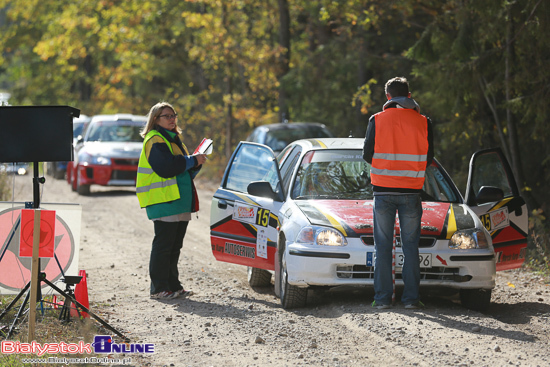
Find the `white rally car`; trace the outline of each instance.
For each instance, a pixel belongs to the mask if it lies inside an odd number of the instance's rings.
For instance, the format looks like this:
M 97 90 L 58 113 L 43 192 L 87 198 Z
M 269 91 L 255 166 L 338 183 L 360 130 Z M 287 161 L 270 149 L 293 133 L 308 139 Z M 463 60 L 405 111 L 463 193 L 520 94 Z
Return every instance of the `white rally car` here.
M 269 286 L 274 272 L 275 294 L 280 297 L 283 308 L 304 307 L 307 301 L 308 288 L 359 285 L 373 286 L 374 267 L 373 214 L 372 187 L 370 183 L 370 165 L 362 159 L 363 139 L 343 138 L 297 140 L 285 148 L 277 158 L 268 146 L 242 141 L 231 157 L 220 186 L 213 197 L 211 211 L 211 247 L 216 260 L 248 266 L 248 282 L 252 286 Z M 481 311 L 489 306 L 497 270 L 517 268 L 524 262 L 528 226 L 526 204 L 520 196 L 509 166 L 499 148 L 477 152 L 472 157 L 465 199 L 436 159 L 428 168 L 422 193 L 423 209 L 420 245 L 421 287 L 439 287 L 459 291 L 462 305 Z M 396 286 L 402 286 L 401 267 L 403 260 L 396 221 Z

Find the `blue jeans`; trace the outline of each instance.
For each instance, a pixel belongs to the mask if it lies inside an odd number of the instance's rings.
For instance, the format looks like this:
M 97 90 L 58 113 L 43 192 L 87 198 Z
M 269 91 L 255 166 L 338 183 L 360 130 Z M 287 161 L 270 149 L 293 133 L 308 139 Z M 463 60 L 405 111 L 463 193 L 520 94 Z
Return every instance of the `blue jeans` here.
M 184 238 L 189 221 L 170 222 L 154 221 L 155 236 L 153 240 L 149 266 L 149 270 L 151 281 L 150 293 L 154 294 L 165 291 L 170 291 L 174 292 L 183 288 L 179 280 L 178 266 L 178 262 Z
M 402 277 L 404 284 L 404 289 L 401 300 L 405 304 L 410 304 L 419 301 L 420 267 L 418 245 L 420 241 L 422 209 L 420 195 L 414 194 L 404 195 L 374 195 L 374 232 L 375 252 L 374 287 L 375 293 L 374 300 L 379 304 L 391 304 L 393 291 L 392 272 L 392 255 L 394 224 L 397 210 L 399 218 L 401 243 L 404 256 L 404 262 L 402 272 Z

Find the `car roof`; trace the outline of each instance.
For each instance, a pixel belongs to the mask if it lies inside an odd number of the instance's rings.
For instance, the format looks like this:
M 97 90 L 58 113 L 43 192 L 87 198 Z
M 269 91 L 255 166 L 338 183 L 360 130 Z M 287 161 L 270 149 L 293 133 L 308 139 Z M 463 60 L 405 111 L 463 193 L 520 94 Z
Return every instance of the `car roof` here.
M 326 128 L 326 125 L 322 124 L 323 123 L 311 122 L 294 122 L 290 123 L 278 123 L 262 125 L 257 127 L 256 129 L 271 130 L 297 129 L 305 127 L 321 127 Z
M 364 139 L 360 138 L 316 138 L 314 139 L 304 139 L 296 141 L 292 144 L 296 145 L 300 145 L 306 150 L 312 150 L 335 149 L 363 149 L 364 143 Z
M 73 122 L 76 123 L 82 123 L 89 122 L 91 119 L 91 117 L 84 114 L 80 114 L 80 116 L 78 117 L 73 118 Z
M 92 123 L 96 121 L 116 121 L 121 120 L 142 121 L 147 121 L 147 117 L 146 116 L 136 115 L 131 114 L 119 113 L 120 114 L 102 115 L 95 115 L 92 117 L 90 122 Z

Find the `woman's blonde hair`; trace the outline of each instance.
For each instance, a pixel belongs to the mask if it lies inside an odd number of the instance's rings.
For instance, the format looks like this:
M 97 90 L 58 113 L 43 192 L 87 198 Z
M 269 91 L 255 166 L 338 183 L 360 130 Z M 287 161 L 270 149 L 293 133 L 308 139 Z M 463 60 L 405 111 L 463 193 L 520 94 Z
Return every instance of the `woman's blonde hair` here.
M 148 118 L 147 122 L 145 126 L 142 130 L 140 134 L 143 138 L 158 124 L 157 121 L 161 113 L 164 108 L 169 108 L 176 114 L 175 110 L 172 105 L 166 102 L 160 102 L 152 106 L 147 116 Z M 182 132 L 181 128 L 176 124 L 176 129 L 178 134 L 181 134 Z

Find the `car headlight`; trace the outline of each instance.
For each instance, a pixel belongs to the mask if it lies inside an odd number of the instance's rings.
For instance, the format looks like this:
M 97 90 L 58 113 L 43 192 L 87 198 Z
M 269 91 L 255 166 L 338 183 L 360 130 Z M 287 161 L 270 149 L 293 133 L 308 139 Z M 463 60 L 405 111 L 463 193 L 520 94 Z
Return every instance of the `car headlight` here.
M 310 244 L 314 244 L 322 246 L 346 246 L 347 242 L 344 236 L 338 231 L 334 229 L 325 227 L 319 228 L 306 227 L 301 230 L 296 239 L 296 243 Z
M 482 230 L 478 229 L 467 229 L 458 231 L 453 234 L 449 242 L 449 249 L 484 249 L 488 248 L 488 242 Z
M 99 165 L 110 165 L 111 163 L 111 159 L 106 157 L 100 156 L 94 156 L 87 153 L 84 153 L 79 156 L 79 159 L 81 163 L 85 163 Z

